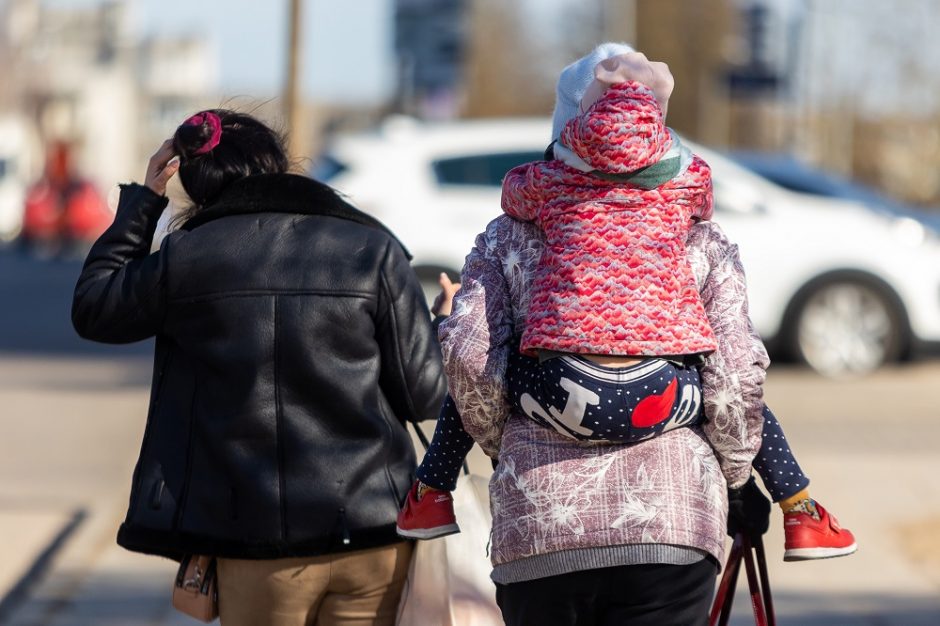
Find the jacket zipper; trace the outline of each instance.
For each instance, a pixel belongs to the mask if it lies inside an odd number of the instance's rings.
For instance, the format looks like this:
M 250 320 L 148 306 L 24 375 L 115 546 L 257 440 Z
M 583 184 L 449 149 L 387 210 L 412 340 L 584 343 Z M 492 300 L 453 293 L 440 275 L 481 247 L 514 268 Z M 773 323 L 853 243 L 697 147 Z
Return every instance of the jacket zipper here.
M 197 390 L 199 386 L 199 382 L 198 377 L 194 379 L 193 392 L 190 411 L 189 428 L 187 439 L 187 446 L 184 479 L 181 487 L 179 499 L 173 522 L 172 530 L 177 531 L 182 519 L 188 494 L 191 478 L 193 450 L 193 441 L 195 428 L 197 397 Z
M 151 490 L 150 503 L 151 509 L 158 510 L 162 508 L 162 499 L 165 486 L 165 481 L 162 479 L 155 483 L 153 489 Z
M 394 437 L 394 425 L 387 415 L 385 410 L 380 407 L 380 412 L 386 427 L 386 431 L 388 435 L 388 441 L 389 445 L 384 446 L 385 454 L 383 461 L 383 467 L 385 475 L 391 494 L 395 500 L 396 506 L 401 506 L 404 499 L 404 495 L 399 493 L 391 473 L 389 466 L 389 460 L 391 453 L 391 444 Z
M 339 510 L 339 521 L 342 538 L 343 545 L 348 545 L 351 543 L 351 539 L 346 516 L 345 508 L 341 507 Z

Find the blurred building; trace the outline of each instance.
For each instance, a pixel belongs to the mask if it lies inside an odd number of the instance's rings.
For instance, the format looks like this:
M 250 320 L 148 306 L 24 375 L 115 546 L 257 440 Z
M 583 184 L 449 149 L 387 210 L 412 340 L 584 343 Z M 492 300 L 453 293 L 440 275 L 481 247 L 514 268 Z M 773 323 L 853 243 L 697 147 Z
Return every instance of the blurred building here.
M 677 83 L 670 103 L 669 124 L 693 138 L 713 146 L 789 152 L 812 164 L 865 181 L 896 196 L 926 205 L 940 205 L 940 37 L 940 2 L 932 0 L 726 0 L 571 0 L 505 2 L 501 0 L 397 0 L 396 37 L 402 71 L 400 109 L 417 115 L 475 117 L 548 115 L 552 108 L 554 82 L 563 65 L 605 40 L 628 41 L 651 57 L 669 62 Z
M 403 112 L 426 118 L 452 118 L 459 112 L 467 34 L 466 21 L 467 0 L 396 0 L 395 19 L 395 45 L 399 67 L 398 108 Z
M 9 71 L 5 86 L 7 92 L 0 105 L 1 109 L 28 121 L 44 145 L 63 142 L 70 146 L 77 169 L 105 189 L 120 180 L 139 179 L 143 173 L 138 170 L 163 139 L 167 128 L 172 128 L 185 113 L 205 106 L 216 90 L 217 60 L 208 42 L 197 37 L 168 39 L 138 37 L 132 26 L 130 2 L 113 0 L 89 6 L 50 7 L 38 0 L 7 0 L 0 16 L 0 57 Z
M 820 166 L 867 181 L 899 197 L 924 204 L 940 205 L 940 40 L 935 36 L 940 24 L 940 3 L 933 0 L 900 0 L 889 5 L 875 0 L 736 0 L 739 17 L 735 65 L 727 76 L 732 103 L 726 143 L 730 145 L 790 152 Z
M 592 0 L 557 0 L 556 5 L 591 6 L 600 21 L 587 41 L 617 40 L 633 42 L 650 57 L 668 62 L 676 78 L 676 88 L 670 101 L 669 124 L 688 135 L 710 145 L 790 152 L 815 165 L 857 178 L 902 198 L 926 205 L 940 206 L 940 37 L 940 3 L 935 0 L 778 0 Z M 572 22 L 564 37 L 585 41 Z

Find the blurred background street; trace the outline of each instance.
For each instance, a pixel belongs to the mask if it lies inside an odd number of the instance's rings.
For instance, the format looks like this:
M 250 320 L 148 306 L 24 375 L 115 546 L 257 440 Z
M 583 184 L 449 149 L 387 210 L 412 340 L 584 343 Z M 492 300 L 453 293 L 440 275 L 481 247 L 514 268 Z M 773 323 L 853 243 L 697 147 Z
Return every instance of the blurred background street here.
M 555 79 L 564 65 L 605 39 L 631 42 L 653 59 L 667 61 L 677 81 L 667 120 L 714 167 L 717 222 L 739 246 L 748 276 L 752 315 L 774 358 L 765 391 L 819 497 L 859 539 L 859 553 L 848 558 L 784 565 L 780 516 L 776 509 L 767 542 L 779 624 L 940 624 L 940 390 L 940 37 L 940 0 L 518 0 L 356 0 L 205 1 L 197 11 L 181 0 L 0 0 L 0 268 L 0 625 L 192 624 L 168 606 L 173 563 L 123 552 L 115 544 L 146 417 L 153 345 L 105 346 L 79 340 L 69 324 L 71 294 L 84 251 L 111 221 L 113 185 L 142 178 L 147 158 L 184 118 L 202 108 L 222 106 L 253 112 L 289 134 L 296 169 L 332 184 L 391 227 L 415 256 L 415 269 L 430 294 L 439 271 L 457 276 L 475 235 L 499 212 L 499 183 L 510 166 L 539 157 L 548 141 Z M 741 595 L 732 622 L 748 624 L 747 598 Z M 484 473 L 489 463 L 475 449 L 472 467 Z M 171 212 L 186 203 L 171 192 Z

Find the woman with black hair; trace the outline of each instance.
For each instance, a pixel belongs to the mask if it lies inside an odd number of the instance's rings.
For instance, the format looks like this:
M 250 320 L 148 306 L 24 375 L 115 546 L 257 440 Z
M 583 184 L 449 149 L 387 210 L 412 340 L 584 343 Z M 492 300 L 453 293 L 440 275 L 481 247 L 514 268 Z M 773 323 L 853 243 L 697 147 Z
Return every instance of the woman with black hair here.
M 151 158 L 144 185 L 123 185 L 115 221 L 90 251 L 75 291 L 72 316 L 75 328 L 84 338 L 107 343 L 126 343 L 156 337 L 151 405 L 126 517 L 117 542 L 129 550 L 177 558 L 193 554 L 217 556 L 222 624 L 391 624 L 407 571 L 412 546 L 395 535 L 396 514 L 413 478 L 415 458 L 404 420 L 435 419 L 445 391 L 440 355 L 420 288 L 403 247 L 382 225 L 346 203 L 328 185 L 288 172 L 289 163 L 279 136 L 253 117 L 225 110 L 208 110 L 188 118 Z M 166 205 L 166 183 L 176 172 L 191 204 L 155 253 L 149 253 L 158 218 Z

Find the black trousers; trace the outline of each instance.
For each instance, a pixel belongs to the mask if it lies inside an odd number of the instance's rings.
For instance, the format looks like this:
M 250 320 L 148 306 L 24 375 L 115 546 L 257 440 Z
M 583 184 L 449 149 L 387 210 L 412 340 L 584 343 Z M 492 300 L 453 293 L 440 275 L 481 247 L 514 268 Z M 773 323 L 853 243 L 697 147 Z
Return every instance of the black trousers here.
M 497 600 L 506 626 L 694 626 L 707 624 L 709 610 L 716 582 L 718 566 L 714 559 L 707 558 L 690 565 L 647 564 L 621 566 L 582 571 L 506 585 L 497 584 Z

